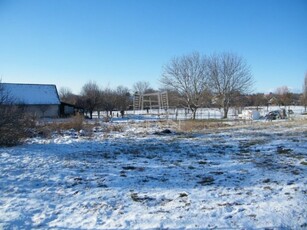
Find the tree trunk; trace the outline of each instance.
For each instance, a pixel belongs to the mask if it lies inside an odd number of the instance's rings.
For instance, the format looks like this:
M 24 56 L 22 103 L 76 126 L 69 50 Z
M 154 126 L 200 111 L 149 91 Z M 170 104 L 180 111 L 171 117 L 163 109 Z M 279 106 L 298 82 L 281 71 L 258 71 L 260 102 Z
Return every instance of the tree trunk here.
M 222 109 L 224 110 L 224 114 L 223 119 L 229 118 L 228 117 L 228 110 L 229 110 L 228 106 L 226 106 Z
M 191 109 L 192 111 L 192 119 L 195 120 L 196 118 L 196 113 L 197 109 L 195 108 Z

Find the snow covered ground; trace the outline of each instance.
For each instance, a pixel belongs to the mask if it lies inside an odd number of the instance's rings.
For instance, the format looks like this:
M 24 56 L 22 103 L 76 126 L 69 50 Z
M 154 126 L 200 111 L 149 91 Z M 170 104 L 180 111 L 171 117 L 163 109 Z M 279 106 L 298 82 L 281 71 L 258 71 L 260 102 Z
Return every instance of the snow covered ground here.
M 129 118 L 131 116 L 135 117 L 137 114 L 147 119 L 163 119 L 168 118 L 174 120 L 183 120 L 192 119 L 192 112 L 183 108 L 179 109 L 175 108 L 171 108 L 166 111 L 164 110 L 152 109 L 147 112 L 147 110 L 135 110 L 137 111 L 131 110 L 125 111 L 126 118 Z M 304 112 L 305 112 L 305 108 L 302 106 L 261 106 L 257 108 L 253 107 L 246 107 L 243 109 L 250 110 L 257 110 L 260 114 L 263 117 L 271 111 L 276 111 L 284 108 L 290 118 L 298 116 Z M 199 108 L 196 113 L 196 119 L 222 119 L 223 115 L 223 109 L 213 108 Z M 228 114 L 228 120 L 238 119 L 240 114 L 242 114 L 242 108 L 230 108 Z M 120 117 L 120 111 L 113 111 L 113 119 L 117 120 L 117 117 Z M 106 112 L 100 112 L 100 114 L 103 118 L 107 116 Z M 98 118 L 98 113 L 94 111 L 93 116 L 94 118 Z M 288 110 L 292 110 L 293 114 L 288 114 Z
M 0 229 L 47 229 L 130 229 L 167 228 L 171 229 L 200 228 L 242 228 L 246 229 L 263 228 L 285 229 L 290 228 L 307 229 L 307 121 L 291 122 L 256 123 L 246 126 L 205 130 L 201 132 L 184 133 L 179 131 L 166 134 L 160 132 L 165 128 L 155 123 L 143 124 L 134 122 L 123 124 L 124 132 L 106 132 L 101 128 L 96 128 L 93 136 L 87 137 L 73 131 L 68 131 L 61 135 L 54 135 L 49 139 L 35 138 L 29 139 L 25 145 L 9 148 L 0 148 Z

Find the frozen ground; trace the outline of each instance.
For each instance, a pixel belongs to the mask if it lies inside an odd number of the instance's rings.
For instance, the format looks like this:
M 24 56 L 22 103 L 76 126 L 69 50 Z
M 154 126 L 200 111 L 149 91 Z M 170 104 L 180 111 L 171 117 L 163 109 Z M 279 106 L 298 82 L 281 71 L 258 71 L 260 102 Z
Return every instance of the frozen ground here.
M 307 229 L 307 156 L 307 123 L 302 121 L 298 123 L 288 122 L 266 124 L 210 130 L 198 133 L 187 133 L 175 132 L 168 134 L 159 133 L 164 129 L 154 124 L 144 128 L 138 122 L 125 125 L 124 131 L 107 133 L 98 128 L 91 138 L 84 137 L 73 131 L 67 132 L 63 135 L 55 135 L 50 139 L 30 139 L 26 144 L 11 148 L 0 148 L 0 229 L 31 229 L 35 228 L 68 229 L 107 229 L 186 228 L 239 228 L 252 229 L 256 228 Z

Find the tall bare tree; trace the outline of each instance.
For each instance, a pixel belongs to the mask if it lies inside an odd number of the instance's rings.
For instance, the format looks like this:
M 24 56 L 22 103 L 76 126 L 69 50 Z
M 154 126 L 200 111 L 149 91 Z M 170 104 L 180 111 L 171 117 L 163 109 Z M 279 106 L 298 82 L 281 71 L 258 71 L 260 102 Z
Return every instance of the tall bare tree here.
M 197 109 L 209 103 L 209 97 L 208 78 L 207 71 L 206 58 L 196 52 L 191 54 L 173 58 L 168 64 L 163 67 L 163 72 L 162 77 L 160 81 L 164 87 L 179 93 L 182 105 L 192 110 L 193 115 L 193 119 L 195 119 Z
M 278 87 L 275 92 L 278 102 L 279 105 L 286 106 L 291 104 L 292 98 L 292 94 L 287 86 L 281 86 L 283 87 Z
M 101 91 L 99 87 L 96 82 L 90 81 L 89 82 L 85 84 L 82 88 L 81 92 L 82 102 L 82 106 L 90 113 L 90 117 L 92 120 L 92 115 L 95 110 L 99 109 L 99 108 L 101 104 L 101 95 L 102 97 Z
M 134 82 L 133 88 L 132 86 L 134 93 L 143 94 L 147 92 L 149 90 L 151 90 L 150 83 L 146 81 L 139 81 L 135 83 Z
M 249 95 L 249 102 L 248 106 L 256 106 L 258 111 L 259 106 L 267 106 L 268 101 L 267 100 L 267 99 L 264 94 L 265 93 L 257 93 L 255 94 Z
M 253 83 L 253 79 L 251 74 L 250 69 L 243 58 L 232 53 L 224 53 L 220 54 L 216 54 L 211 56 L 208 61 L 208 65 L 210 78 L 210 88 L 213 90 L 215 102 L 217 104 L 224 110 L 224 118 L 227 118 L 229 109 L 235 103 L 235 99 L 238 94 L 246 94 L 250 92 L 251 87 Z
M 112 112 L 116 109 L 116 91 L 108 87 L 102 90 L 102 109 L 107 112 L 107 116 L 112 116 Z
M 73 94 L 70 88 L 66 87 L 61 87 L 59 90 L 59 96 L 61 101 L 64 102 L 72 104 L 75 104 L 76 97 L 77 96 Z
M 131 95 L 128 88 L 123 86 L 118 86 L 116 90 L 116 107 L 120 112 L 122 117 L 124 116 L 125 112 L 130 104 L 132 104 L 131 97 Z

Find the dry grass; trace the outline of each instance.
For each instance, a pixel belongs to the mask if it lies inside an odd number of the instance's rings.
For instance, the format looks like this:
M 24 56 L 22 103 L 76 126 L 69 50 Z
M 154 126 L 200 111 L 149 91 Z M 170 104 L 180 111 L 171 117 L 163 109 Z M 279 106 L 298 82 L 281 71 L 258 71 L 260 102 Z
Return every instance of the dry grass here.
M 197 131 L 205 130 L 210 129 L 215 129 L 224 127 L 228 127 L 229 125 L 224 122 L 220 120 L 219 121 L 215 120 L 186 120 L 184 121 L 180 121 L 176 122 L 177 124 L 178 130 L 186 132 Z
M 113 125 L 108 125 L 103 128 L 103 131 L 106 132 L 123 132 L 124 130 L 124 126 L 120 124 L 111 124 Z
M 58 121 L 53 121 L 55 122 L 41 124 L 37 129 L 39 134 L 40 135 L 44 137 L 50 137 L 52 133 L 56 132 L 59 133 L 66 130 L 70 130 L 72 129 L 76 131 L 84 130 L 88 132 L 86 133 L 92 133 L 92 128 L 96 125 L 92 124 L 89 124 L 85 123 L 84 117 L 81 115 L 77 114 L 76 116 L 69 118 L 65 119 L 65 120 L 60 122 Z

